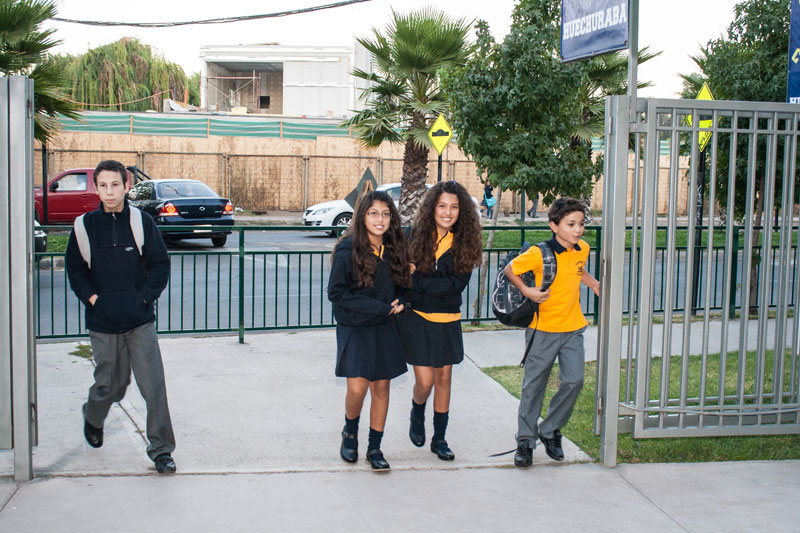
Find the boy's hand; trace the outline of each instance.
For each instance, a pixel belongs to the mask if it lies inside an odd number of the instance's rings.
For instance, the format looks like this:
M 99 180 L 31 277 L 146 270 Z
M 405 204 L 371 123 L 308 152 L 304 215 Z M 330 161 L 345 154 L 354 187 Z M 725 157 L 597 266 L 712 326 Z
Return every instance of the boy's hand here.
M 584 271 L 580 280 L 586 285 L 593 291 L 596 296 L 600 297 L 600 282 L 596 279 L 590 274 L 588 272 Z
M 549 289 L 545 290 L 542 290 L 538 287 L 529 287 L 526 292 L 525 296 L 537 303 L 542 303 L 548 299 L 551 294 Z
M 89 302 L 93 307 L 98 297 L 98 295 L 97 294 L 93 294 L 93 295 L 89 297 Z

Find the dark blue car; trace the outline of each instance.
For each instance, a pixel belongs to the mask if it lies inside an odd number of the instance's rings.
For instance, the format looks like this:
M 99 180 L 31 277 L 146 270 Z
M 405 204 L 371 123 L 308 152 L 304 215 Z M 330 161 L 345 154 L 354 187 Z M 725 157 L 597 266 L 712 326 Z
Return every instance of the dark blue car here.
M 223 247 L 230 231 L 204 229 L 203 226 L 234 226 L 233 206 L 229 200 L 221 197 L 205 184 L 197 180 L 185 179 L 157 179 L 138 182 L 128 194 L 130 203 L 151 215 L 155 221 L 161 228 L 163 237 L 167 240 L 210 238 L 215 247 Z M 170 226 L 197 226 L 197 229 L 185 230 L 169 230 Z

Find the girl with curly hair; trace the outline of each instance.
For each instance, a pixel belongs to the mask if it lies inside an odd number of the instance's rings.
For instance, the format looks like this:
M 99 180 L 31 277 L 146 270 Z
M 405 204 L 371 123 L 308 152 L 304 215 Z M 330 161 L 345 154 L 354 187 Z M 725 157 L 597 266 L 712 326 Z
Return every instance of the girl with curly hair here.
M 444 438 L 448 422 L 451 387 L 452 365 L 460 363 L 464 355 L 460 320 L 461 316 L 462 292 L 468 283 L 473 269 L 481 263 L 482 241 L 480 221 L 472 199 L 464 187 L 455 181 L 436 183 L 424 196 L 409 235 L 409 253 L 412 264 L 412 288 L 406 293 L 409 310 L 402 316 L 401 331 L 407 362 L 413 366 L 415 376 L 410 421 L 409 437 L 414 445 L 420 447 L 425 443 L 425 408 L 427 400 L 433 390 L 433 436 L 429 448 L 442 460 L 454 460 L 454 454 Z
M 358 427 L 362 406 L 368 390 L 371 396 L 369 437 L 366 458 L 373 470 L 382 471 L 390 468 L 380 449 L 388 408 L 390 380 L 404 373 L 407 369 L 395 317 L 404 310 L 404 306 L 400 299 L 401 288 L 410 285 L 410 272 L 404 235 L 401 228 L 399 214 L 391 198 L 384 192 L 374 191 L 365 195 L 358 203 L 351 226 L 334 248 L 327 295 L 332 304 L 336 321 L 337 351 L 336 376 L 347 378 L 347 390 L 345 402 L 345 426 L 342 432 L 340 455 L 347 462 L 356 462 L 358 454 Z

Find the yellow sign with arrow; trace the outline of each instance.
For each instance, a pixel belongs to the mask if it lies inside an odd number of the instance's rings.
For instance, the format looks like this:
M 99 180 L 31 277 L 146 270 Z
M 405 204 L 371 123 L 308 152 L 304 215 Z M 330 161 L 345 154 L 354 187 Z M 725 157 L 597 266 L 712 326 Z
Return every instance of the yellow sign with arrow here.
M 700 151 L 703 151 L 712 137 L 712 132 L 708 131 L 698 131 L 698 147 Z M 705 81 L 702 87 L 695 99 L 700 100 L 714 100 L 714 98 L 707 83 Z M 711 119 L 699 121 L 699 128 L 704 129 L 709 129 L 713 127 L 713 120 Z M 688 115 L 688 124 L 693 125 L 692 115 Z
M 446 120 L 443 114 L 440 113 L 428 132 L 428 137 L 440 156 L 445 148 L 448 144 L 453 135 L 452 129 Z

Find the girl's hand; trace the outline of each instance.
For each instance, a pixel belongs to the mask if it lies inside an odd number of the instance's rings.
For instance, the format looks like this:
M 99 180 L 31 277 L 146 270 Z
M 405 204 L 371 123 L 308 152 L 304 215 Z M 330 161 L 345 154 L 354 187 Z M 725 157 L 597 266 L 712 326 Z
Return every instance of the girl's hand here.
M 404 309 L 404 305 L 400 304 L 399 303 L 399 299 L 396 299 L 389 304 L 392 308 L 390 311 L 390 315 L 393 314 L 397 314 L 403 311 Z
M 409 263 L 410 269 L 410 273 L 413 275 L 415 273 L 416 269 L 416 267 L 414 263 Z

